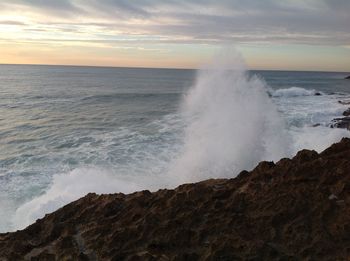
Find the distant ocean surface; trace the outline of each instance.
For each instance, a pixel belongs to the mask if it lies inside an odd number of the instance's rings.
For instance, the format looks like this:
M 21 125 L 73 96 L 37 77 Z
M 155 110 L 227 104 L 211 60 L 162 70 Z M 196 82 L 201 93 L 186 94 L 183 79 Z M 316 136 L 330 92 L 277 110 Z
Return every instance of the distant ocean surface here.
M 337 101 L 350 99 L 350 80 L 344 80 L 346 73 L 322 72 L 254 71 L 231 74 L 219 72 L 171 69 L 104 68 L 90 67 L 12 65 L 0 65 L 0 231 L 4 232 L 22 228 L 44 215 L 90 192 L 105 193 L 122 192 L 127 193 L 142 189 L 155 190 L 166 187 L 171 188 L 184 182 L 192 182 L 212 177 L 233 177 L 244 169 L 249 169 L 262 160 L 273 160 L 292 155 L 303 147 L 320 151 L 345 136 L 350 136 L 347 130 L 328 128 L 331 120 L 341 115 L 348 108 Z

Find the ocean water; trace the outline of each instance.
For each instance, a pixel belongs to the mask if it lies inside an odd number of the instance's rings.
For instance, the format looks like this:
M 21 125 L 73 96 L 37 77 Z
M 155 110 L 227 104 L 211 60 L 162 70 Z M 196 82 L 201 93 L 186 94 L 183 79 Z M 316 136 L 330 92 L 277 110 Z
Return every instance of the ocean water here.
M 252 169 L 260 160 L 274 160 L 295 154 L 299 149 L 306 148 L 320 151 L 345 136 L 350 136 L 347 130 L 328 128 L 332 119 L 341 116 L 346 107 L 337 101 L 350 99 L 350 81 L 344 80 L 346 73 L 317 72 L 256 71 L 210 69 L 200 70 L 116 68 L 16 65 L 0 65 L 0 233 L 23 228 L 48 213 L 90 192 L 105 193 L 122 192 L 127 193 L 142 189 L 156 190 L 163 187 L 171 188 L 185 182 L 193 182 L 212 177 L 233 177 L 244 169 Z

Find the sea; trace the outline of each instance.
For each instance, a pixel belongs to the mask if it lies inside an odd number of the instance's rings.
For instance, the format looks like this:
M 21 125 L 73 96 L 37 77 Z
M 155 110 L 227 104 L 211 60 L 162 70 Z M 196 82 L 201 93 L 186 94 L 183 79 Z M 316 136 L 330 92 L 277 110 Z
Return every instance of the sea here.
M 0 65 L 0 232 L 14 231 L 26 227 L 37 219 L 90 192 L 101 193 L 127 193 L 147 189 L 153 191 L 164 188 L 170 189 L 187 182 L 194 182 L 210 178 L 231 178 L 237 176 L 243 169 L 250 170 L 261 160 L 277 161 L 281 158 L 293 156 L 300 149 L 313 149 L 319 152 L 343 137 L 350 137 L 348 130 L 329 127 L 333 118 L 341 117 L 347 106 L 338 102 L 350 100 L 350 80 L 343 79 L 349 74 L 340 72 L 256 71 L 243 69 L 233 70 L 212 67 L 198 70 L 173 69 L 124 68 L 33 65 Z

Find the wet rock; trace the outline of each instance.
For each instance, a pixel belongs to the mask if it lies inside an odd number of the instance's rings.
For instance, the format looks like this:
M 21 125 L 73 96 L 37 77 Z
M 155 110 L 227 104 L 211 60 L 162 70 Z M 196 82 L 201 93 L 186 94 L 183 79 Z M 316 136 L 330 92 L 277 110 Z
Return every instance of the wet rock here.
M 349 108 L 343 112 L 343 116 L 350 116 L 350 108 Z
M 304 163 L 302 162 L 312 161 L 312 160 L 317 158 L 318 157 L 318 153 L 316 151 L 312 150 L 309 150 L 306 149 L 299 151 L 293 159 L 293 161 L 297 162 L 298 163 Z
M 350 105 L 350 100 L 339 100 L 338 103 L 345 105 Z
M 332 120 L 331 127 L 332 128 L 341 128 L 350 130 L 350 117 L 346 116 L 348 117 L 338 118 L 336 118 Z
M 0 260 L 159 260 L 348 260 L 350 253 L 350 139 L 344 138 L 320 154 L 314 151 L 303 150 L 291 159 L 283 159 L 276 163 L 263 161 L 252 171 L 243 171 L 234 179 L 212 179 L 193 184 L 185 184 L 173 190 L 160 190 L 153 193 L 145 191 L 125 195 L 120 193 L 104 195 L 90 194 L 46 216 L 22 231 L 12 233 L 0 234 Z

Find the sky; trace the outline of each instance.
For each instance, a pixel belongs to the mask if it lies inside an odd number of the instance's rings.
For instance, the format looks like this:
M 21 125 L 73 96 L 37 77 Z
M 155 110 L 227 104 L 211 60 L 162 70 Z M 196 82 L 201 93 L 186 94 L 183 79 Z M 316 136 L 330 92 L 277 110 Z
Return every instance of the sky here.
M 242 54 L 249 68 L 254 69 L 306 70 L 329 71 L 350 71 L 350 0 L 196 0 L 39 0 L 0 0 L 0 64 L 48 64 L 141 67 L 172 68 L 197 68 L 206 61 L 223 46 L 234 45 Z

